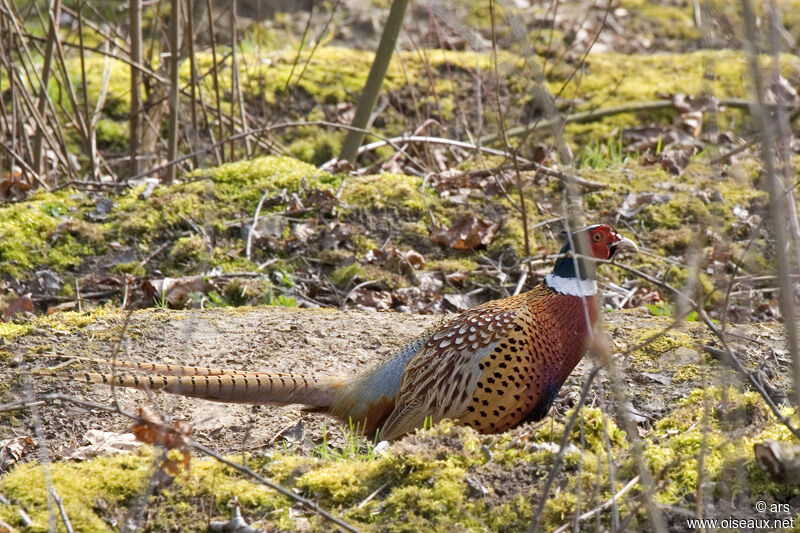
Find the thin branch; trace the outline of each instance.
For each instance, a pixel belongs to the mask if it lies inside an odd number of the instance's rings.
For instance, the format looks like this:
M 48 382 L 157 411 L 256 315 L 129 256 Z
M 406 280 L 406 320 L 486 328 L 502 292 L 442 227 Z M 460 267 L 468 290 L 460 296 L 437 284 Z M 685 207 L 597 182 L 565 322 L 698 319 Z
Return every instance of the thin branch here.
M 611 507 L 619 500 L 639 482 L 641 476 L 637 475 L 624 486 L 624 487 L 605 502 L 599 506 L 577 517 L 577 523 L 588 519 Z M 569 529 L 573 524 L 571 520 L 553 531 L 553 533 L 563 533 Z

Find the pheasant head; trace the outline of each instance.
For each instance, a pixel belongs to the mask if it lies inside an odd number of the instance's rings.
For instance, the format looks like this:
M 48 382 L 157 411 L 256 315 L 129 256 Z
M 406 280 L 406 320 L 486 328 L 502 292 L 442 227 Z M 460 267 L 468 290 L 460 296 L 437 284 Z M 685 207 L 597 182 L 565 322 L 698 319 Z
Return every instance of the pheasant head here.
M 617 233 L 611 226 L 604 224 L 596 224 L 567 235 L 566 241 L 560 252 L 560 256 L 554 266 L 552 273 L 547 276 L 545 280 L 548 286 L 561 293 L 579 296 L 588 296 L 596 293 L 596 262 L 591 259 L 610 260 L 621 248 L 628 248 L 638 252 L 638 247 L 632 240 Z

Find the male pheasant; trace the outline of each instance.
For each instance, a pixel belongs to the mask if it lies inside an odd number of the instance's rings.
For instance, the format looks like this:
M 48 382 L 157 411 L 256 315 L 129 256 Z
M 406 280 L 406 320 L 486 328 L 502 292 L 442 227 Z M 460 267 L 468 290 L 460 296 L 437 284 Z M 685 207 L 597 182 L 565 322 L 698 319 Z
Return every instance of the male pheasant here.
M 552 272 L 530 292 L 495 300 L 466 311 L 355 379 L 134 363 L 115 363 L 121 367 L 143 371 L 147 376 L 87 373 L 76 377 L 81 381 L 150 390 L 225 402 L 255 404 L 304 404 L 314 411 L 326 413 L 346 422 L 350 420 L 368 435 L 391 441 L 423 425 L 426 420 L 456 419 L 482 433 L 500 432 L 545 417 L 561 386 L 585 352 L 596 317 L 595 262 L 570 253 L 574 246 L 597 259 L 608 260 L 622 247 L 637 249 L 635 243 L 606 225 L 593 225 L 570 235 Z

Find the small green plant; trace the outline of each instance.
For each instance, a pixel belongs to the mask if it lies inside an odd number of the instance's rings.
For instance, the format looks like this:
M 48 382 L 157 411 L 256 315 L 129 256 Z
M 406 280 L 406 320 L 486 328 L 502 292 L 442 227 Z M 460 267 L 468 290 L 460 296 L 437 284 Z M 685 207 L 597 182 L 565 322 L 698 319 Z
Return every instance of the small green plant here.
M 281 270 L 274 270 L 273 274 L 276 280 L 282 285 L 289 287 L 294 287 L 294 282 L 293 278 L 291 274 L 285 271 Z
M 322 440 L 321 444 L 314 449 L 314 453 L 322 459 L 328 459 L 330 454 L 330 449 L 328 443 L 327 425 L 323 422 L 321 430 L 322 434 Z
M 611 165 L 623 163 L 625 158 L 623 151 L 622 141 L 621 137 L 612 137 L 603 142 L 594 141 L 587 145 L 580 157 L 579 162 L 579 167 L 587 167 L 597 169 L 604 169 Z
M 322 460 L 331 459 L 340 461 L 353 460 L 370 460 L 374 458 L 374 446 L 363 438 L 359 427 L 351 419 L 348 428 L 343 432 L 344 444 L 340 449 L 332 448 L 328 441 L 328 435 L 327 426 L 323 423 L 322 430 L 322 442 L 314 449 L 314 453 Z
M 222 307 L 227 307 L 232 306 L 230 302 L 216 291 L 212 291 L 207 295 L 205 303 L 205 307 L 213 308 Z
M 154 303 L 154 307 L 162 309 L 168 309 L 168 303 L 166 299 L 166 294 L 162 287 L 162 289 L 160 292 L 160 297 L 153 297 Z
M 674 305 L 664 302 L 660 302 L 656 303 L 648 303 L 644 305 L 647 308 L 651 315 L 656 316 L 675 317 L 675 312 Z M 697 312 L 693 310 L 686 315 L 685 320 L 688 322 L 696 322 L 698 318 Z

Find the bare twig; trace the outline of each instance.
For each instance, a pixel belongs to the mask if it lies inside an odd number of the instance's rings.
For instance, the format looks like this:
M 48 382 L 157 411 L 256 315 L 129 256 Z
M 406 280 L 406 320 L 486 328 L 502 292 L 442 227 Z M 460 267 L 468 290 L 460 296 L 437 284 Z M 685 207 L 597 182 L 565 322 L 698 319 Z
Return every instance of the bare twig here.
M 50 495 L 56 503 L 64 526 L 67 532 L 68 533 L 73 533 L 73 529 L 70 521 L 65 509 L 63 505 L 63 499 L 59 497 L 54 487 L 51 487 L 49 490 Z
M 621 489 L 609 499 L 599 506 L 578 516 L 576 521 L 580 522 L 588 519 L 611 507 L 619 500 L 639 482 L 640 476 L 636 475 Z M 555 533 L 562 533 L 568 530 L 573 524 L 572 522 L 567 522 L 552 532 Z
M 169 111 L 168 125 L 169 129 L 168 148 L 168 160 L 175 160 L 177 153 L 178 136 L 179 70 L 179 42 L 180 0 L 170 0 L 169 39 L 170 60 Z M 164 176 L 165 184 L 173 184 L 175 177 L 175 166 L 171 165 L 166 168 L 167 171 Z

